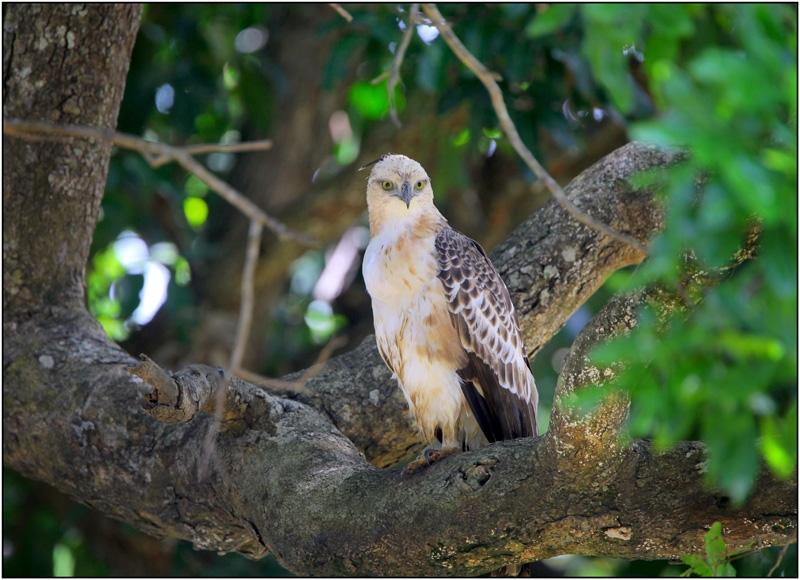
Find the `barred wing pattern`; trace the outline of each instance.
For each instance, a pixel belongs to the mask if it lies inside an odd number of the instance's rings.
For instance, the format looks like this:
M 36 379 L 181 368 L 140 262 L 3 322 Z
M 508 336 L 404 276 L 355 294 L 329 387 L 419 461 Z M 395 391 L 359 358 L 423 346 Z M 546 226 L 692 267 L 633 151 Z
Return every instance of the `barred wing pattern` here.
M 484 434 L 490 442 L 538 435 L 537 414 L 538 395 L 520 334 L 517 318 L 507 287 L 479 244 L 449 227 L 445 227 L 437 236 L 435 242 L 440 270 L 438 276 L 444 287 L 452 320 L 457 329 L 463 347 L 468 354 L 468 363 L 458 371 L 463 393 Z

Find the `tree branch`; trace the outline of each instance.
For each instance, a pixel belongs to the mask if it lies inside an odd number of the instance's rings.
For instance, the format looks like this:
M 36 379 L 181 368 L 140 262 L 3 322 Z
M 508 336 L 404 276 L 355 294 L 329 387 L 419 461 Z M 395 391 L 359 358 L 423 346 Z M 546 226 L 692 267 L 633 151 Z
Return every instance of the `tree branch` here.
M 619 447 L 613 461 L 581 462 L 582 449 L 564 450 L 570 437 L 555 415 L 551 431 L 541 438 L 506 442 L 444 460 L 409 481 L 398 481 L 395 473 L 370 467 L 348 437 L 348 431 L 372 422 L 367 434 L 350 435 L 354 441 L 371 440 L 380 457 L 399 456 L 417 436 L 407 426 L 405 405 L 370 339 L 352 353 L 331 360 L 305 385 L 317 410 L 299 401 L 278 398 L 233 377 L 225 381 L 224 414 L 217 434 L 213 417 L 198 411 L 213 410 L 220 383 L 218 370 L 194 366 L 170 378 L 155 371 L 156 384 L 194 385 L 195 395 L 170 395 L 195 405 L 181 415 L 191 421 L 183 426 L 152 422 L 135 411 L 139 390 L 122 370 L 130 359 L 106 339 L 86 313 L 55 313 L 21 323 L 7 334 L 5 385 L 26 384 L 52 387 L 4 390 L 5 425 L 4 454 L 7 463 L 26 475 L 54 483 L 78 499 L 154 535 L 188 538 L 199 548 L 240 552 L 256 558 L 273 551 L 287 568 L 302 574 L 410 575 L 483 573 L 507 563 L 570 553 L 632 558 L 670 558 L 701 549 L 704 526 L 721 520 L 731 544 L 752 537 L 754 523 L 773 534 L 766 543 L 785 542 L 796 525 L 795 480 L 780 483 L 764 473 L 750 502 L 736 511 L 702 484 L 703 446 L 686 442 L 668 454 L 654 454 L 645 441 Z M 508 248 L 499 250 L 500 267 L 522 255 L 528 267 L 539 256 L 518 239 L 520 251 L 509 257 Z M 617 243 L 603 255 L 615 264 L 628 247 Z M 551 246 L 550 262 L 557 263 L 564 249 Z M 44 355 L 57 362 L 57 376 L 42 361 Z M 191 465 L 206 466 L 201 484 Z M 56 399 L 42 405 L 47 392 L 59 393 Z M 549 219 L 546 207 L 537 220 Z M 573 277 L 573 288 L 586 282 Z M 649 150 L 632 146 L 629 153 Z M 209 432 L 214 438 L 209 457 Z
M 272 551 L 286 567 L 302 575 L 460 575 L 484 573 L 504 564 L 569 553 L 635 558 L 669 558 L 702 550 L 705 527 L 720 520 L 730 546 L 760 535 L 768 545 L 789 541 L 797 525 L 796 476 L 784 483 L 763 472 L 748 503 L 736 510 L 702 484 L 703 447 L 685 442 L 669 453 L 654 454 L 647 442 L 634 441 L 610 463 L 577 462 L 568 470 L 556 443 L 557 428 L 538 438 L 504 442 L 448 458 L 408 480 L 369 464 L 346 433 L 371 421 L 370 436 L 352 435 L 376 457 L 389 458 L 409 441 L 395 426 L 406 421 L 406 410 L 370 340 L 345 356 L 331 359 L 295 401 L 275 396 L 216 369 L 195 366 L 172 376 L 147 361 L 136 371 L 152 385 L 143 397 L 142 381 L 126 370 L 137 363 L 110 340 L 84 307 L 83 272 L 105 180 L 110 146 L 94 143 L 81 147 L 9 139 L 3 142 L 4 204 L 8 227 L 4 230 L 3 393 L 3 463 L 28 477 L 51 483 L 77 500 L 155 536 L 185 538 L 204 549 L 240 552 L 256 559 Z M 16 30 L 52 29 L 53 35 L 16 34 L 6 69 L 5 113 L 18 118 L 61 118 L 86 126 L 113 127 L 135 34 L 136 6 L 102 5 L 56 5 L 48 12 L 25 5 L 10 5 L 4 23 L 5 40 Z M 525 335 L 532 351 L 611 269 L 641 259 L 642 253 L 579 224 L 563 225 L 563 209 L 552 203 L 521 228 L 492 255 L 506 275 L 525 327 L 539 316 L 557 321 Z M 650 148 L 633 146 L 593 168 L 615 185 L 600 187 L 584 175 L 567 190 L 578 199 L 602 198 L 606 211 L 642 240 L 660 227 L 650 194 L 628 195 L 624 178 L 639 161 L 654 168 L 674 160 Z M 70 18 L 73 48 L 56 67 L 49 58 L 66 42 L 51 22 Z M 82 97 L 81 108 L 64 109 L 58 86 L 68 86 Z M 44 215 L 49 235 L 40 234 Z M 305 396 L 318 408 L 300 401 Z
M 355 447 L 323 415 L 298 402 L 274 397 L 244 382 L 230 380 L 244 429 L 220 431 L 206 478 L 200 483 L 193 469 L 205 457 L 204 436 L 215 419 L 203 413 L 183 427 L 148 421 L 135 411 L 138 393 L 118 364 L 86 365 L 85 356 L 108 361 L 128 359 L 115 346 L 86 331 L 89 317 L 58 318 L 47 327 L 39 319 L 23 325 L 10 336 L 9 354 L 32 351 L 31 341 L 59 358 L 57 373 L 24 355 L 16 356 L 3 384 L 18 384 L 21 378 L 54 386 L 49 393 L 28 389 L 5 393 L 4 457 L 7 463 L 27 475 L 52 482 L 80 500 L 158 537 L 171 536 L 190 539 L 198 548 L 241 552 L 256 558 L 273 551 L 285 566 L 302 575 L 461 575 L 483 573 L 507 563 L 572 553 L 643 559 L 675 557 L 702 549 L 704 526 L 721 520 L 729 543 L 751 537 L 756 527 L 773 532 L 769 545 L 787 540 L 796 525 L 795 480 L 782 483 L 763 473 L 750 502 L 736 511 L 702 484 L 703 446 L 686 442 L 667 454 L 655 454 L 647 442 L 633 441 L 613 465 L 591 463 L 563 472 L 563 459 L 555 455 L 551 436 L 505 442 L 445 459 L 410 480 L 401 481 L 396 473 L 369 466 Z M 213 393 L 215 369 L 197 377 Z M 69 401 L 85 401 L 75 411 L 52 413 Z M 59 356 L 61 347 L 70 353 L 84 344 L 80 356 Z M 65 341 L 63 329 L 68 321 L 73 329 Z M 52 400 L 51 406 L 42 405 L 42 395 Z
M 249 338 L 254 302 L 254 277 L 260 249 L 262 226 L 259 222 L 251 221 L 248 234 L 248 241 L 241 283 L 241 300 L 235 341 L 230 361 L 230 370 L 235 373 L 240 370 L 245 350 Z
M 578 208 L 565 194 L 560 186 L 536 159 L 521 139 L 505 105 L 502 92 L 497 83 L 501 79 L 497 73 L 491 72 L 467 50 L 452 30 L 434 4 L 423 4 L 423 10 L 440 32 L 448 45 L 456 55 L 478 78 L 485 86 L 499 121 L 506 135 L 514 148 L 523 160 L 538 178 L 543 181 L 554 197 L 568 212 L 573 218 L 611 237 L 631 245 L 645 256 L 649 253 L 647 248 L 633 237 L 617 231 Z
M 145 140 L 135 136 L 107 129 L 96 127 L 57 124 L 43 121 L 33 121 L 3 118 L 3 134 L 17 137 L 49 140 L 60 137 L 77 137 L 103 142 L 109 142 L 120 147 L 141 152 L 152 166 L 157 167 L 174 160 L 186 170 L 194 175 L 250 219 L 267 227 L 281 239 L 291 239 L 310 246 L 317 246 L 319 242 L 303 234 L 292 230 L 276 219 L 267 214 L 242 194 L 202 166 L 191 156 L 199 151 L 208 152 L 213 149 L 220 151 L 246 150 L 250 151 L 268 149 L 272 147 L 272 141 L 263 141 L 240 144 L 227 144 L 213 145 L 209 144 L 195 145 L 184 148 Z
M 390 107 L 390 116 L 396 127 L 400 128 L 402 124 L 399 119 L 397 112 L 394 93 L 394 90 L 399 80 L 399 72 L 407 49 L 409 45 L 415 29 L 414 24 L 419 7 L 419 3 L 412 3 L 409 12 L 409 18 L 400 44 L 396 50 L 391 69 L 372 80 L 373 85 L 378 84 L 388 77 L 387 89 Z
M 733 255 L 730 263 L 718 271 L 701 271 L 693 261 L 687 260 L 689 267 L 685 281 L 674 289 L 656 286 L 613 297 L 578 334 L 564 360 L 555 393 L 549 428 L 561 451 L 568 451 L 570 461 L 574 466 L 576 453 L 583 459 L 577 463 L 592 460 L 611 461 L 626 445 L 624 426 L 630 402 L 626 393 L 611 391 L 590 413 L 585 414 L 573 406 L 570 401 L 579 390 L 602 387 L 613 383 L 616 373 L 625 363 L 619 362 L 609 368 L 598 368 L 590 362 L 590 352 L 597 346 L 615 337 L 628 334 L 637 324 L 637 310 L 646 302 L 656 306 L 663 316 L 686 311 L 698 305 L 689 295 L 702 297 L 704 291 L 719 284 L 746 260 L 754 255 L 760 229 L 754 225 L 747 234 L 744 245 Z
M 336 3 L 329 3 L 329 5 L 332 8 L 349 23 L 353 21 L 353 17 L 343 8 L 342 8 L 340 4 Z
M 624 267 L 640 263 L 645 255 L 630 245 L 607 237 L 593 228 L 568 219 L 568 213 L 556 200 L 552 200 L 524 222 L 491 253 L 490 257 L 507 284 L 519 316 L 522 333 L 529 355 L 534 356 L 565 323 L 571 314 L 601 286 L 612 272 Z M 566 196 L 607 223 L 643 242 L 660 231 L 663 226 L 663 212 L 655 201 L 653 188 L 637 189 L 631 183 L 632 176 L 645 171 L 662 171 L 684 158 L 683 153 L 634 142 L 624 146 L 603 158 L 575 178 L 564 188 Z

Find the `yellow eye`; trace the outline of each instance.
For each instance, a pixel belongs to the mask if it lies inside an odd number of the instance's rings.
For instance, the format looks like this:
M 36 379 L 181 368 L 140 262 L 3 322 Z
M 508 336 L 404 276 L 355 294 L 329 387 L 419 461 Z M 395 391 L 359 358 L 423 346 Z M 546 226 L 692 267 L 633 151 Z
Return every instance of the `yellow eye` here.
M 423 180 L 419 180 L 421 181 L 416 182 L 415 187 L 418 191 L 423 189 L 425 185 L 425 183 Z
M 393 186 L 392 182 L 388 181 L 389 180 L 384 180 L 381 184 L 383 190 L 388 191 L 392 190 L 394 186 Z

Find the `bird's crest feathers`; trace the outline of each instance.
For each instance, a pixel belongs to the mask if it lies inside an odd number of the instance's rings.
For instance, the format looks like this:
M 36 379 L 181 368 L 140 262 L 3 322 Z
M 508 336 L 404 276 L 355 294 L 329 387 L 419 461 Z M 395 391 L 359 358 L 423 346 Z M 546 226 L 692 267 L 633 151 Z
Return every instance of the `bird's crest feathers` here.
M 395 155 L 394 153 L 388 152 L 387 154 L 383 155 L 379 158 L 367 163 L 358 169 L 359 172 L 381 161 L 390 156 Z

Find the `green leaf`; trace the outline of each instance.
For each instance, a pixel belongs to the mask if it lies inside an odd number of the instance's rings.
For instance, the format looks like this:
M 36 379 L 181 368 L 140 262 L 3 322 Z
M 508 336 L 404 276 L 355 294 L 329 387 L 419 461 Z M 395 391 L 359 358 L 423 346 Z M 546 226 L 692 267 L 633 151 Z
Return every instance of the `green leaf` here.
M 97 253 L 94 258 L 93 262 L 95 271 L 101 273 L 104 278 L 111 280 L 117 279 L 123 276 L 126 272 L 125 268 L 120 262 L 112 246 L 110 246 L 106 251 Z
M 720 347 L 730 355 L 741 358 L 753 358 L 766 359 L 774 361 L 780 361 L 784 356 L 785 350 L 779 341 L 771 337 L 744 333 L 736 331 L 727 331 L 720 334 L 718 339 Z
M 175 269 L 175 282 L 180 286 L 186 286 L 191 280 L 191 269 L 188 261 L 182 257 L 178 257 L 176 260 L 174 265 Z
M 643 22 L 644 10 L 642 5 L 596 5 L 588 4 L 580 6 L 585 22 L 585 34 L 581 52 L 592 65 L 594 75 L 609 93 L 612 101 L 623 113 L 631 112 L 635 102 L 635 89 L 633 81 L 628 71 L 628 57 L 625 52 L 641 42 L 640 33 Z
M 603 385 L 597 387 L 585 388 L 574 391 L 561 399 L 560 403 L 560 407 L 563 412 L 573 412 L 581 415 L 585 415 L 595 410 L 602 402 L 602 401 L 616 390 L 611 385 Z
M 736 506 L 743 503 L 755 482 L 759 467 L 759 455 L 755 440 L 756 436 L 755 423 L 752 412 L 742 412 L 735 407 L 733 402 L 729 400 L 729 409 L 721 408 L 703 414 L 703 438 L 708 444 L 709 459 L 707 476 L 729 495 Z
M 466 144 L 470 141 L 470 132 L 468 128 L 464 128 L 451 137 L 451 141 L 455 147 L 460 147 Z
M 187 220 L 192 227 L 196 229 L 200 228 L 205 222 L 208 216 L 208 206 L 203 199 L 196 197 L 190 197 L 185 199 L 183 204 L 184 208 L 184 212 Z
M 241 76 L 238 70 L 232 65 L 228 62 L 226 62 L 223 67 L 223 84 L 226 89 L 230 90 L 234 90 L 239 84 Z
M 721 570 L 718 570 L 718 576 L 723 577 L 736 577 L 736 571 L 730 562 L 725 562 Z
M 702 577 L 712 577 L 713 575 L 712 571 L 701 555 L 694 554 L 689 555 L 681 555 L 681 560 L 690 567 L 681 574 L 682 577 L 689 577 L 692 573 Z
M 187 179 L 185 186 L 186 196 L 203 197 L 209 191 L 209 187 L 201 180 L 196 176 L 192 174 Z
M 797 406 L 796 401 L 787 414 L 782 420 L 772 416 L 763 417 L 761 423 L 761 437 L 759 441 L 760 450 L 771 470 L 780 478 L 789 478 L 794 472 L 797 465 Z
M 724 541 L 722 538 L 722 530 L 720 522 L 715 522 L 705 535 L 705 546 L 706 552 L 709 562 L 714 563 L 724 556 L 726 549 Z
M 524 32 L 530 38 L 535 38 L 549 34 L 564 27 L 573 17 L 576 11 L 577 6 L 574 4 L 549 4 L 544 12 L 536 15 L 529 23 L 526 27 Z
M 57 543 L 53 549 L 53 577 L 70 577 L 74 576 L 75 566 L 75 558 L 73 553 L 68 546 L 63 543 Z
M 380 119 L 388 115 L 390 107 L 387 88 L 388 80 L 375 86 L 366 81 L 359 81 L 352 86 L 349 93 L 349 101 L 364 119 Z M 398 84 L 395 88 L 395 101 L 398 111 L 403 110 L 405 103 L 405 99 Z
M 662 34 L 677 38 L 690 37 L 695 31 L 695 26 L 690 12 L 691 8 L 686 5 L 678 4 L 653 4 L 648 6 L 647 19 L 648 23 L 657 31 Z

